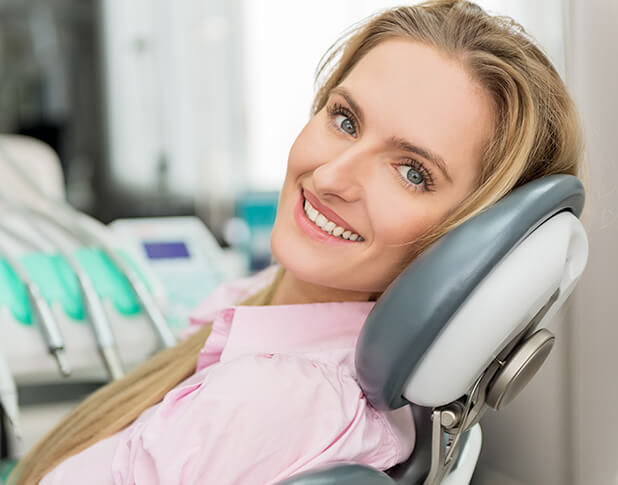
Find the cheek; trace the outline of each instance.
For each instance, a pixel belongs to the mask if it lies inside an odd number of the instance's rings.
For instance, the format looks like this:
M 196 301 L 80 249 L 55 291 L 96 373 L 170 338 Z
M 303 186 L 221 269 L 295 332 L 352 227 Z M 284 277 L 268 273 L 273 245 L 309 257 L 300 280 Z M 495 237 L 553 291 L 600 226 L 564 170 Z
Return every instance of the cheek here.
M 320 165 L 323 161 L 328 159 L 328 144 L 326 143 L 327 137 L 321 124 L 319 115 L 317 115 L 307 123 L 294 142 L 290 150 L 288 160 L 288 174 L 300 174 L 312 171 Z
M 278 212 L 293 202 L 294 195 L 297 191 L 298 182 L 302 175 L 311 171 L 312 167 L 311 159 L 309 156 L 310 152 L 308 148 L 310 144 L 310 123 L 308 123 L 299 134 L 290 149 L 288 156 L 286 174 L 283 185 L 281 189 L 278 207 Z
M 401 194 L 397 187 L 391 187 L 381 193 L 390 193 L 392 196 L 374 196 L 368 206 L 372 223 L 372 232 L 375 237 L 375 241 L 379 247 L 396 247 L 403 244 L 408 244 L 416 239 L 432 225 L 438 221 L 440 216 L 426 200 L 422 194 L 415 197 L 405 193 Z

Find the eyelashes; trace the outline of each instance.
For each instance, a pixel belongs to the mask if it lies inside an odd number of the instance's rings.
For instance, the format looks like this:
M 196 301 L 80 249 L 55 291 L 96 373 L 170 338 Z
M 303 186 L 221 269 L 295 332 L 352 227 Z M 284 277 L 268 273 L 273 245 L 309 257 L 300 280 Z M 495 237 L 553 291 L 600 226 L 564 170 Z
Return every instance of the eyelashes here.
M 347 108 L 340 104 L 335 103 L 331 106 L 327 106 L 327 111 L 329 115 L 329 119 L 334 127 L 338 130 L 342 131 L 347 134 L 356 137 L 358 134 L 358 124 L 357 119 L 351 111 Z M 336 123 L 336 116 L 343 116 L 349 120 L 354 130 L 354 134 L 350 133 L 341 126 Z
M 405 178 L 404 182 L 406 186 L 411 186 L 412 190 L 418 190 L 418 184 L 410 180 L 409 175 L 410 171 L 413 171 L 422 176 L 421 182 L 425 191 L 430 192 L 435 192 L 433 178 L 431 172 L 421 163 L 413 159 L 406 159 L 405 162 L 397 165 L 397 170 L 400 174 L 402 178 Z M 401 169 L 408 172 L 404 175 Z
M 433 177 L 431 171 L 422 163 L 414 159 L 406 158 L 400 163 L 394 165 L 395 169 L 398 173 L 398 178 L 404 187 L 414 191 L 421 191 L 431 192 L 435 191 Z M 327 105 L 326 109 L 329 116 L 329 122 L 334 129 L 346 135 L 354 138 L 358 138 L 358 122 L 356 117 L 350 109 L 338 103 L 334 103 L 331 105 Z M 410 180 L 409 174 L 412 170 L 422 177 L 420 183 L 416 183 Z M 339 123 L 336 118 L 343 115 L 344 119 Z

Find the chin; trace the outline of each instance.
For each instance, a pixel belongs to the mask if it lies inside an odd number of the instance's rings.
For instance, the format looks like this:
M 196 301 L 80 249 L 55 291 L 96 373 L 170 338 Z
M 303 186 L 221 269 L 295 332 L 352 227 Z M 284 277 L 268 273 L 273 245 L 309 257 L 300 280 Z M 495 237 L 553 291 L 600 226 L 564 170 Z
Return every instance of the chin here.
M 303 247 L 302 242 L 297 240 L 297 236 L 293 234 L 287 234 L 286 231 L 279 231 L 276 224 L 272 231 L 271 240 L 271 251 L 274 259 L 288 271 L 292 273 L 296 278 L 310 283 L 324 285 L 325 276 L 319 264 L 315 264 L 316 255 L 307 254 L 309 248 Z
M 367 293 L 380 292 L 379 288 L 369 288 L 365 281 L 359 280 L 358 275 L 354 277 L 344 268 L 331 263 L 315 264 L 316 254 L 309 254 L 310 249 L 302 246 L 293 235 L 279 233 L 275 227 L 271 237 L 271 249 L 274 259 L 299 280 L 308 283 L 338 290 Z

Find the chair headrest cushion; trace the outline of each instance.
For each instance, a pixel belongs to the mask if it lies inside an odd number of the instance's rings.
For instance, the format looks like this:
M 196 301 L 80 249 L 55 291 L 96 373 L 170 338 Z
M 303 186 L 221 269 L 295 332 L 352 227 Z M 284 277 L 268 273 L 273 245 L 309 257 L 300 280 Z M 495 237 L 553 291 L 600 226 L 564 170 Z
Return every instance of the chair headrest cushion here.
M 576 177 L 568 175 L 553 175 L 535 180 L 517 188 L 495 204 L 445 235 L 429 247 L 402 272 L 379 299 L 366 321 L 357 344 L 355 362 L 360 384 L 370 403 L 378 409 L 396 409 L 408 403 L 402 396 L 402 391 L 408 378 L 434 340 L 470 294 L 492 269 L 529 234 L 545 221 L 561 211 L 569 211 L 579 217 L 584 205 L 584 188 Z

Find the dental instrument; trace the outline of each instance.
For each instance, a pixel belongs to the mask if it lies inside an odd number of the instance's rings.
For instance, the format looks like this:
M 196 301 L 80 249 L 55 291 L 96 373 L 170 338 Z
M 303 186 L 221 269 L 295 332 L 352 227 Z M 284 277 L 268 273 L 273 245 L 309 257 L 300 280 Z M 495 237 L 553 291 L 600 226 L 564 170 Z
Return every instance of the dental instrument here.
M 43 297 L 38 287 L 30 277 L 25 269 L 16 257 L 14 257 L 0 238 L 0 250 L 5 258 L 24 284 L 26 289 L 31 307 L 33 309 L 36 322 L 50 354 L 53 356 L 56 361 L 61 374 L 65 377 L 69 376 L 71 372 L 70 366 L 66 357 L 64 339 L 60 330 L 47 303 Z M 25 237 L 19 234 L 5 225 L 2 225 L 0 229 L 14 239 L 27 246 L 35 245 Z
M 64 246 L 52 231 L 42 232 L 40 228 L 35 225 L 30 226 L 43 237 L 47 238 L 58 250 L 67 261 L 76 276 L 82 294 L 88 321 L 91 325 L 97 348 L 111 379 L 116 380 L 125 376 L 115 338 L 111 330 L 110 324 L 90 278 L 73 256 Z M 56 219 L 50 218 L 31 207 L 18 206 L 11 202 L 3 201 L 15 210 L 36 217 L 51 224 L 65 233 L 80 240 L 75 233 L 64 225 L 58 223 Z

